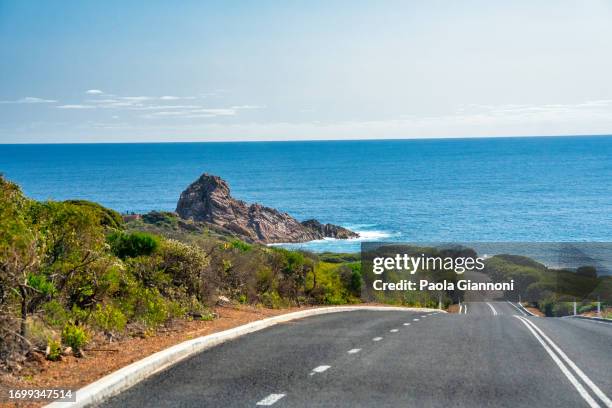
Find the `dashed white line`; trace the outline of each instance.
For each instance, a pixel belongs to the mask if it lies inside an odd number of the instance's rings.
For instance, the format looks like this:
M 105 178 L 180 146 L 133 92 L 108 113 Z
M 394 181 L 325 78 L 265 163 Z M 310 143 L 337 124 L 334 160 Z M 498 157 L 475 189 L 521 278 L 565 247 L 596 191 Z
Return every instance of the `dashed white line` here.
M 536 325 L 525 317 L 515 316 L 525 323 L 528 327 L 530 326 L 538 332 L 550 345 L 559 355 L 565 362 L 568 366 L 572 368 L 575 372 L 608 408 L 612 408 L 612 401 L 606 394 L 602 392 L 600 388 L 590 380 L 590 379 L 551 339 Z M 536 334 L 532 329 L 532 333 Z
M 399 331 L 398 329 L 391 329 L 390 331 L 391 333 L 395 333 Z
M 322 373 L 329 369 L 332 366 L 326 365 L 321 365 L 319 366 L 314 368 L 310 374 L 311 375 L 313 375 L 317 373 Z
M 417 318 L 416 318 L 412 320 L 415 321 L 415 322 L 420 320 Z
M 287 394 L 276 394 L 274 393 L 269 395 L 265 398 L 259 401 L 256 405 L 259 406 L 270 406 L 272 405 L 285 396 Z
M 405 326 L 409 326 L 411 324 L 407 322 L 402 324 Z
M 490 308 L 492 311 L 494 316 L 497 316 L 498 314 L 494 307 L 489 303 L 487 301 L 486 303 Z
M 350 350 L 346 353 L 351 354 L 355 354 L 361 351 L 361 349 L 359 348 L 355 348 Z
M 376 337 L 372 339 L 372 340 L 376 342 L 381 340 L 384 338 L 382 337 Z

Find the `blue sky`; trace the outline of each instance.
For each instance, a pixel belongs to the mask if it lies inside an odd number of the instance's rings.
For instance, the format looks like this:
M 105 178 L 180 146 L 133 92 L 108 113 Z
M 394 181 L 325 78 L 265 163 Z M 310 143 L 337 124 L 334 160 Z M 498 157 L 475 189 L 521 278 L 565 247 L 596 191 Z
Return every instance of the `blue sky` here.
M 0 143 L 333 139 L 446 137 L 530 135 L 612 134 L 612 2 L 606 0 L 422 1 L 172 1 L 0 1 Z

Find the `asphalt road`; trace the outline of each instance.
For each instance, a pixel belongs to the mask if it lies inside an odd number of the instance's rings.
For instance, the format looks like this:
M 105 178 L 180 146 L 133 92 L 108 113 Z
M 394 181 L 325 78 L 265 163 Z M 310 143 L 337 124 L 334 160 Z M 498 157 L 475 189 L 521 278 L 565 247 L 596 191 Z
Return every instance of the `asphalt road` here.
M 103 407 L 350 407 L 612 407 L 612 324 L 572 319 L 525 317 L 522 312 L 507 302 L 469 302 L 460 314 L 359 311 L 318 316 L 280 325 L 237 339 L 201 353 L 154 376 L 106 402 Z

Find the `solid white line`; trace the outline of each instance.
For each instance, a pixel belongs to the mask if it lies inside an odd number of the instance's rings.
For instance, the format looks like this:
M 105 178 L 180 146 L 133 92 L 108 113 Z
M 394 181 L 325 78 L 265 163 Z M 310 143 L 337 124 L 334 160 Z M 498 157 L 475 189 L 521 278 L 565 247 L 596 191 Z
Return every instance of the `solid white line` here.
M 496 316 L 498 314 L 494 307 L 489 303 L 487 301 L 486 304 L 490 307 L 492 311 L 494 316 Z
M 329 369 L 332 366 L 326 365 L 320 365 L 322 366 L 315 367 L 312 371 L 311 375 L 315 373 L 322 373 Z
M 381 340 L 384 338 L 382 337 L 376 337 L 372 339 L 372 340 L 376 342 Z
M 356 349 L 352 349 L 347 352 L 349 354 L 355 354 L 361 351 L 361 349 L 359 348 L 354 348 Z
M 514 316 L 517 318 L 523 322 L 523 323 L 534 336 L 540 343 L 565 375 L 583 398 L 592 408 L 600 408 L 600 406 L 590 395 L 563 363 L 553 352 L 544 341 L 530 326 L 527 322 L 525 318 L 518 316 Z
M 411 324 L 409 323 L 403 323 L 404 326 L 408 326 Z
M 609 399 L 605 393 L 603 393 L 599 387 L 591 381 L 589 377 L 561 350 L 545 333 L 532 322 L 525 318 L 521 318 L 534 328 L 552 347 L 560 356 L 576 373 L 590 388 L 597 396 L 608 408 L 612 408 L 612 400 Z
M 509 301 L 507 301 L 507 303 L 514 307 L 514 308 L 520 312 L 522 316 L 526 316 L 528 315 L 524 312 L 513 303 Z
M 399 331 L 398 329 L 391 329 L 390 331 L 391 333 L 395 333 Z
M 259 401 L 256 405 L 259 406 L 270 406 L 285 396 L 287 394 L 270 394 L 265 398 Z

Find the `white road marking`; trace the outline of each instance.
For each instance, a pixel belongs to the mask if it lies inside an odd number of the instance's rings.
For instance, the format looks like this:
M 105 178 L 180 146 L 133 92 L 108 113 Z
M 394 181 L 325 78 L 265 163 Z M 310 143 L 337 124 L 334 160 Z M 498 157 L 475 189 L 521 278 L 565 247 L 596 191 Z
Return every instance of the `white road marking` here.
M 270 394 L 265 398 L 259 401 L 256 405 L 259 406 L 270 406 L 285 396 L 287 394 Z
M 527 318 L 516 316 L 518 318 L 523 321 L 527 325 L 533 327 L 550 345 L 554 349 L 570 368 L 572 368 L 574 371 L 595 394 L 608 408 L 612 408 L 612 401 L 606 394 L 602 392 L 600 388 L 590 380 L 590 379 L 551 339 L 537 326 Z
M 347 352 L 349 354 L 355 354 L 361 351 L 361 349 L 359 348 L 354 348 L 356 349 L 352 349 Z
M 467 305 L 464 305 L 464 314 L 467 314 L 467 309 L 468 311 Z
M 494 307 L 489 303 L 487 301 L 486 303 L 490 308 L 492 311 L 494 316 L 497 316 L 498 314 Z
M 395 333 L 399 331 L 398 329 L 391 329 L 390 331 L 391 333 Z
M 422 315 L 421 318 L 423 318 L 427 317 L 427 315 Z
M 317 373 L 322 373 L 329 369 L 332 366 L 326 365 L 320 365 L 322 366 L 315 367 L 310 374 L 311 375 L 313 375 Z
M 417 318 L 416 318 L 412 320 L 415 321 L 415 322 L 420 320 Z
M 462 314 L 463 310 L 463 306 L 464 305 L 460 304 L 459 314 Z
M 508 303 L 521 313 L 522 316 L 526 316 L 528 315 L 524 312 L 513 303 L 514 302 L 507 301 L 507 303 Z
M 593 408 L 601 408 L 599 404 L 595 401 L 585 389 L 557 356 L 548 346 L 544 341 L 530 326 L 522 317 L 515 316 L 523 322 L 523 323 L 534 336 L 543 347 L 557 365 L 587 403 Z
M 411 324 L 409 323 L 403 323 L 404 326 L 408 326 Z
M 381 340 L 384 338 L 382 337 L 376 337 L 372 339 L 372 340 L 376 342 Z

